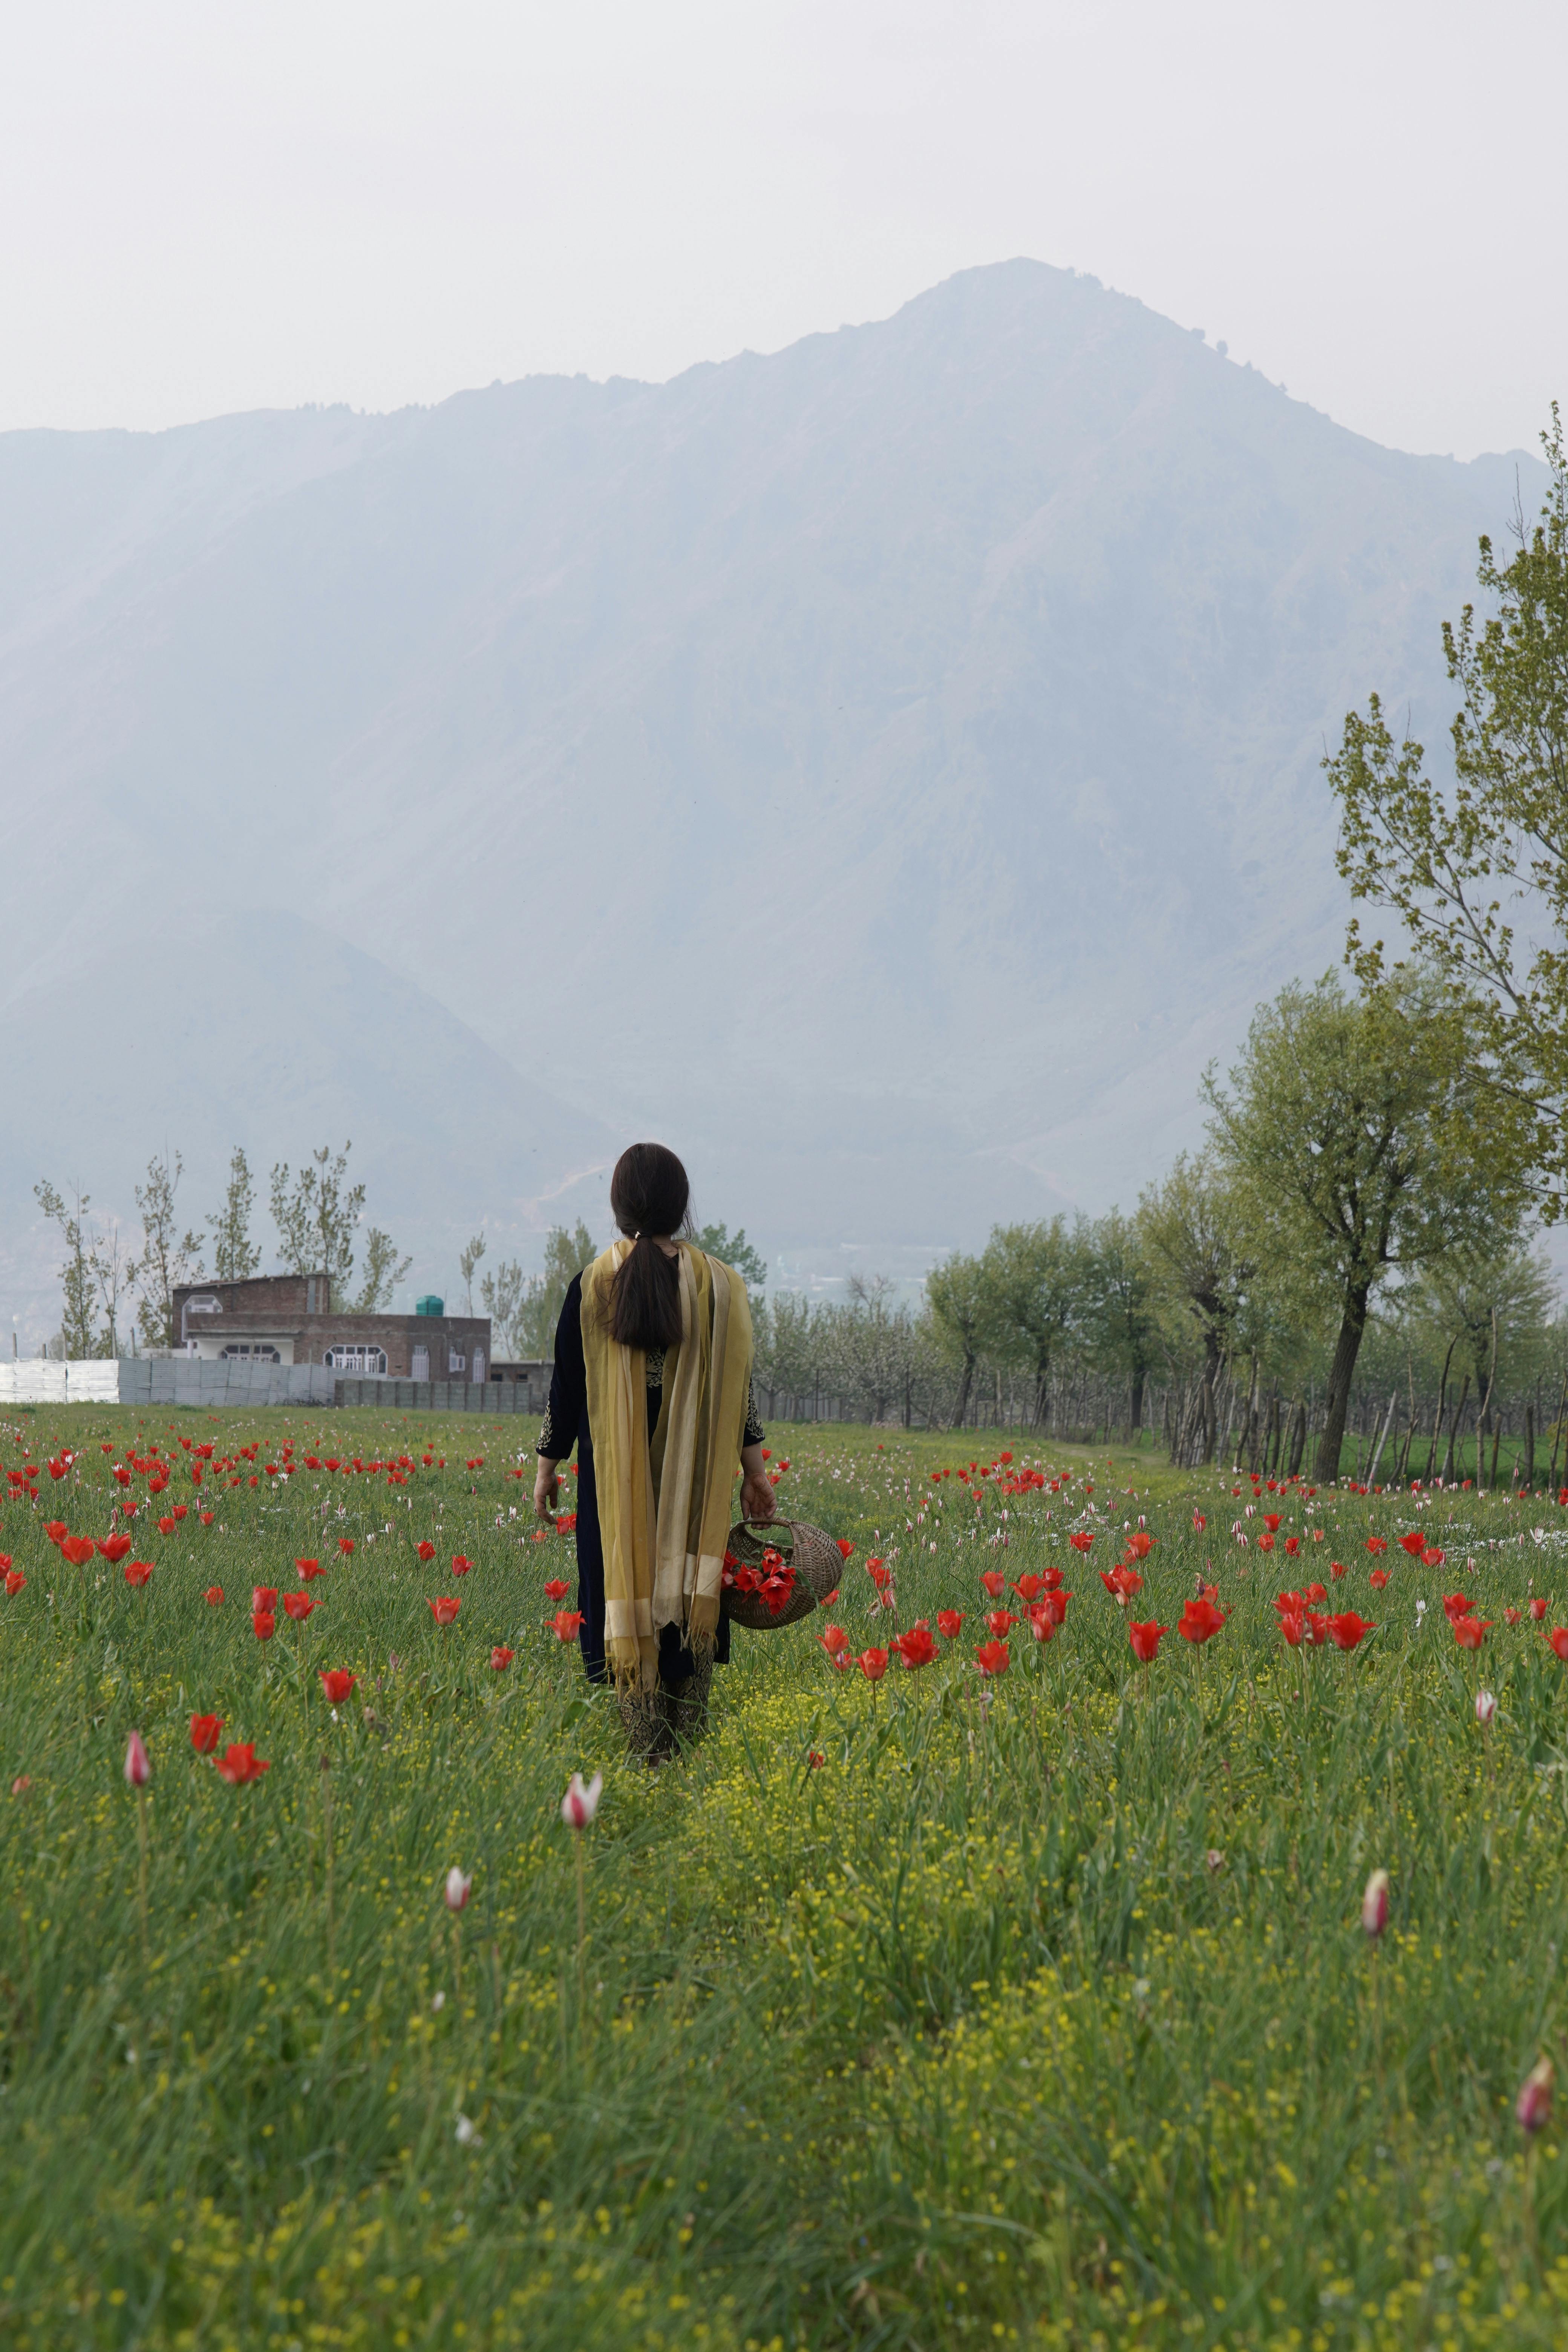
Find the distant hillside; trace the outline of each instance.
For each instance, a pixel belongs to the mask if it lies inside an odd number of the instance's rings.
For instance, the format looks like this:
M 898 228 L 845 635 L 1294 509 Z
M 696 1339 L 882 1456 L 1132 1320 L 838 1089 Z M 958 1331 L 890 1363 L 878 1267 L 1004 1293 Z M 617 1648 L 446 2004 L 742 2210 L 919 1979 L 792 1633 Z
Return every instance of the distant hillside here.
M 1196 1071 L 1236 1047 L 1256 998 L 1335 959 L 1342 928 L 1320 756 L 1373 682 L 1436 743 L 1448 711 L 1437 624 L 1468 592 L 1478 533 L 1540 496 L 1533 459 L 1420 459 L 1375 447 L 1097 282 L 1024 261 L 963 274 L 880 321 L 650 385 L 538 378 L 389 417 L 260 414 L 166 433 L 0 436 L 0 782 L 5 837 L 7 1118 L 0 1148 L 0 1288 L 29 1306 L 43 1265 L 29 1186 L 45 1171 L 129 1210 L 131 1174 L 167 1136 L 209 1200 L 234 1139 L 262 1160 L 352 1133 L 382 1214 L 417 1253 L 415 1284 L 450 1287 L 456 1245 L 483 1218 L 517 1247 L 563 1211 L 605 1226 L 603 1169 L 620 1139 L 651 1130 L 689 1151 L 701 1205 L 802 1267 L 858 1242 L 892 1265 L 980 1234 L 995 1215 L 1127 1199 L 1194 1130 Z

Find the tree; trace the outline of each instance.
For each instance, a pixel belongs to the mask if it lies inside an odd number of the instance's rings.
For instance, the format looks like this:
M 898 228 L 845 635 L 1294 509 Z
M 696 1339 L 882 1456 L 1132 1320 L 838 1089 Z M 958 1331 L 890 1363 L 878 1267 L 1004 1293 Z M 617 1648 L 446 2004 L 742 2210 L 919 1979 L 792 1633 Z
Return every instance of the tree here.
M 481 1277 L 480 1293 L 482 1310 L 491 1319 L 492 1347 L 500 1360 L 507 1360 L 521 1352 L 521 1318 L 528 1298 L 530 1284 L 519 1261 L 500 1261 L 494 1274 Z
M 359 1296 L 353 1301 L 353 1311 L 367 1314 L 389 1309 L 395 1286 L 406 1277 L 413 1262 L 411 1255 L 399 1256 L 390 1236 L 380 1228 L 371 1227 L 366 1236 L 363 1272 Z
M 139 1296 L 138 1322 L 149 1347 L 171 1349 L 174 1346 L 174 1289 L 202 1276 L 201 1237 L 189 1231 L 178 1237 L 175 1215 L 175 1195 L 183 1171 L 183 1162 L 177 1150 L 171 1164 L 167 1150 L 161 1158 L 154 1156 L 148 1163 L 146 1182 L 133 1188 L 142 1227 L 142 1243 L 134 1271 Z
M 767 1265 L 758 1252 L 747 1241 L 744 1229 L 741 1227 L 732 1237 L 723 1223 L 705 1225 L 697 1235 L 696 1245 L 741 1275 L 750 1293 L 762 1291 L 766 1283 Z
M 1129 1429 L 1134 1440 L 1142 1428 L 1144 1388 L 1154 1354 L 1158 1329 L 1150 1270 L 1136 1223 L 1114 1208 L 1089 1228 L 1091 1303 L 1090 1315 L 1098 1354 L 1129 1381 Z
M 1323 762 L 1343 811 L 1338 865 L 1355 898 L 1394 910 L 1436 971 L 1478 1001 L 1476 1045 L 1488 1082 L 1531 1123 L 1534 1197 L 1549 1222 L 1568 1210 L 1568 457 L 1556 405 L 1550 431 L 1542 436 L 1552 480 L 1539 521 L 1531 532 L 1516 519 L 1517 553 L 1500 570 L 1489 538 L 1481 538 L 1478 583 L 1499 608 L 1479 626 L 1472 604 L 1443 630 L 1448 674 L 1461 688 L 1462 707 L 1452 722 L 1453 782 L 1443 789 L 1429 781 L 1420 742 L 1395 742 L 1377 696 L 1346 719 L 1340 751 Z M 1349 926 L 1346 960 L 1367 986 L 1384 976 L 1384 941 L 1364 940 L 1357 918 Z
M 1196 1340 L 1201 1349 L 1201 1370 L 1194 1419 L 1187 1428 L 1172 1430 L 1172 1459 L 1209 1460 L 1219 1437 L 1215 1392 L 1222 1366 L 1229 1356 L 1250 1270 L 1239 1237 L 1236 1203 L 1212 1158 L 1179 1155 L 1164 1181 L 1141 1195 L 1137 1222 L 1138 1239 L 1152 1276 L 1153 1296 L 1162 1300 L 1183 1341 Z
M 1310 990 L 1294 983 L 1258 1013 L 1227 1094 L 1207 1072 L 1204 1083 L 1215 1157 L 1234 1188 L 1261 1277 L 1289 1298 L 1326 1314 L 1338 1325 L 1316 1474 L 1321 1484 L 1336 1478 L 1352 1381 L 1373 1295 L 1395 1274 L 1411 1274 L 1513 1227 L 1521 1203 L 1522 1140 L 1489 1100 L 1475 1060 L 1473 1018 L 1465 1000 L 1435 971 L 1405 965 L 1351 999 L 1331 973 Z
M 206 1220 L 213 1239 L 215 1256 L 213 1279 L 224 1283 L 250 1279 L 259 1269 L 262 1251 L 250 1241 L 249 1225 L 254 1202 L 254 1187 L 244 1150 L 237 1145 L 231 1157 L 229 1179 L 221 1210 Z
M 348 1143 L 334 1159 L 329 1145 L 319 1149 L 290 1184 L 288 1164 L 275 1164 L 270 1176 L 270 1202 L 285 1265 L 297 1275 L 326 1274 L 334 1293 L 347 1288 L 353 1264 L 353 1234 L 363 1208 L 365 1187 L 347 1184 L 347 1158 L 353 1144 Z
M 938 1339 L 959 1360 L 960 1383 L 952 1418 L 961 1427 L 969 1409 L 975 1370 L 985 1336 L 992 1305 L 986 1270 L 980 1259 L 956 1254 L 925 1277 L 927 1297 Z
M 585 1223 L 579 1220 L 573 1233 L 562 1226 L 552 1228 L 545 1240 L 543 1274 L 530 1280 L 524 1296 L 511 1320 L 514 1339 L 527 1360 L 546 1360 L 552 1357 L 556 1327 L 570 1282 L 598 1255 Z
M 79 1186 L 73 1188 L 74 1206 L 69 1206 L 50 1181 L 46 1180 L 33 1188 L 45 1216 L 59 1226 L 66 1247 L 66 1260 L 61 1271 L 63 1299 L 61 1339 L 66 1358 L 83 1360 L 94 1353 L 94 1308 L 97 1287 L 91 1259 L 91 1245 L 87 1227 L 90 1201 Z
M 1548 1262 L 1508 1235 L 1500 1245 L 1493 1240 L 1475 1249 L 1452 1252 L 1429 1271 L 1415 1301 L 1414 1323 L 1443 1344 L 1457 1337 L 1470 1360 L 1481 1430 L 1489 1430 L 1493 1417 L 1488 1406 L 1500 1379 L 1508 1377 L 1511 1360 L 1541 1339 L 1556 1301 L 1556 1284 Z
M 478 1234 L 470 1240 L 459 1256 L 459 1268 L 465 1284 L 466 1313 L 469 1318 L 473 1315 L 472 1294 L 472 1278 L 477 1266 L 486 1253 L 486 1243 L 483 1234 Z
M 1029 1370 L 1035 1383 L 1034 1421 L 1042 1427 L 1048 1423 L 1050 1376 L 1054 1362 L 1080 1322 L 1086 1297 L 1087 1254 L 1080 1233 L 1070 1230 L 1059 1214 L 1047 1222 L 994 1228 L 983 1258 L 989 1308 L 988 1326 L 1002 1354 Z

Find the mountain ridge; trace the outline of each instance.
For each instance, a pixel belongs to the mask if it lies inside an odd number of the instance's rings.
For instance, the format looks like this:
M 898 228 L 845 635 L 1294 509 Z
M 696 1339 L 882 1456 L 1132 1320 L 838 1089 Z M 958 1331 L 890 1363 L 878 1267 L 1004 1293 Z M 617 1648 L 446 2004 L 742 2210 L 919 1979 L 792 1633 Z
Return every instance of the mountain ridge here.
M 888 1252 L 978 1238 L 994 1217 L 1130 1196 L 1196 1128 L 1195 1071 L 1237 1046 L 1254 1001 L 1336 959 L 1343 929 L 1321 747 L 1374 684 L 1436 744 L 1447 713 L 1436 623 L 1468 593 L 1478 530 L 1503 529 L 1524 453 L 1472 461 L 1406 457 L 1350 434 L 1130 298 L 1038 263 L 963 273 L 883 320 L 688 371 L 661 386 L 538 376 L 385 417 L 268 411 L 153 436 L 0 436 L 0 788 L 16 876 L 6 1013 L 88 1039 L 97 1003 L 78 927 L 117 941 L 121 1018 L 140 1002 L 195 1067 L 290 1036 L 326 1046 L 310 961 L 333 940 L 393 978 L 366 991 L 508 1110 L 444 1164 L 344 1070 L 299 1085 L 270 1057 L 266 1084 L 225 1097 L 234 1136 L 172 1076 L 96 1078 L 115 1134 L 153 1118 L 209 1185 L 232 1144 L 297 1159 L 331 1101 L 392 1155 L 380 1175 L 432 1280 L 482 1217 L 505 1248 L 534 1245 L 517 1166 L 542 1152 L 603 1225 L 603 1159 L 632 1128 L 667 1133 L 689 1152 L 707 1208 L 802 1263 L 850 1232 L 879 1233 Z M 76 1099 L 44 1058 L 0 1158 L 5 1230 L 29 1232 L 28 1174 L 57 1164 Z M 279 912 L 300 928 L 215 1026 L 200 971 Z M 93 1176 L 122 1206 L 155 1136 Z M 367 1002 L 362 1058 L 396 1066 Z M 462 1125 L 460 1100 L 432 1086 L 443 1134 Z

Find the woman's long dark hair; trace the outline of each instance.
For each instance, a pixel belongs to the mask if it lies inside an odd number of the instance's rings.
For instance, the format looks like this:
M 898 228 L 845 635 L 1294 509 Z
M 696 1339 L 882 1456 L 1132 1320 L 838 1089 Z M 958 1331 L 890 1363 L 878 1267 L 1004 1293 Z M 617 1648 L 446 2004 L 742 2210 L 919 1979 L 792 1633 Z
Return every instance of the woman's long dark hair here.
M 610 1335 L 619 1344 L 645 1351 L 676 1347 L 682 1338 L 679 1265 L 656 1245 L 654 1237 L 689 1234 L 689 1185 L 679 1158 L 660 1144 L 647 1142 L 631 1145 L 618 1159 L 612 1179 L 609 1202 L 620 1233 L 634 1238 L 634 1245 L 616 1276 L 607 1304 Z

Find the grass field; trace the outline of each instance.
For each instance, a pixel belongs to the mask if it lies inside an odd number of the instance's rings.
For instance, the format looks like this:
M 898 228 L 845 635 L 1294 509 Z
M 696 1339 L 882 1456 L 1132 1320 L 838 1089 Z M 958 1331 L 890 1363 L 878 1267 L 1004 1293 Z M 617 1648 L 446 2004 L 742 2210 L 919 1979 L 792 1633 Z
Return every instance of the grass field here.
M 867 1559 L 892 1570 L 898 1630 L 952 1607 L 966 1622 L 925 1669 L 836 1673 L 816 1638 L 826 1620 L 736 1639 L 704 1746 L 653 1775 L 626 1762 L 617 1715 L 550 1631 L 546 1580 L 573 1575 L 570 1537 L 533 1540 L 527 1424 L 78 1410 L 5 1427 L 0 1545 L 26 1582 L 0 1599 L 0 2342 L 8 2347 L 1514 2347 L 1568 2343 L 1568 2203 L 1556 2127 L 1524 2143 L 1512 2102 L 1542 2052 L 1561 2054 L 1568 1895 L 1568 1685 L 1542 1633 L 1567 1617 L 1568 1514 L 1549 1499 L 1268 1495 L 1212 1471 L 1182 1480 L 1128 1456 L 833 1427 L 771 1432 L 785 1506 L 856 1545 L 835 1611 L 856 1652 L 887 1643 Z M 984 1679 L 984 1570 L 1019 1579 L 1055 1567 L 1074 1596 L 1053 1641 L 1009 1627 L 1007 1672 Z M 1377 1626 L 1352 1652 L 1282 1643 L 1273 1597 L 1315 1580 Z M 1146 1671 L 1131 1656 L 1128 1618 L 1175 1624 L 1206 1576 L 1227 1622 L 1201 1647 L 1169 1633 Z M 605 1776 L 582 1852 L 584 1936 L 562 1793 L 574 1769 Z M 190 1740 L 203 1713 L 270 1768 L 232 1787 Z M 44 1523 L 98 1538 L 134 1499 L 130 1559 L 70 1562 Z M 321 1602 L 258 1640 L 250 1593 L 259 1583 Z M 1153 1538 L 1126 1613 L 1100 1582 L 1140 1530 Z M 1441 1603 L 1462 1590 L 1491 1624 L 1477 1654 L 1459 1650 Z M 1392 1875 L 1386 1936 L 1362 1933 L 1362 1889 L 1374 1866 Z M 1028 1465 L 1071 1474 L 1058 1490 L 1000 1493 Z M 144 1801 L 122 1774 L 132 1729 L 152 1759 Z M 318 1675 L 332 1667 L 360 1678 L 334 1715 Z M 1446 1560 L 1424 1567 L 1396 1539 L 1417 1526 Z M 460 1915 L 442 1900 L 452 1864 L 473 1875 Z

